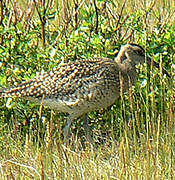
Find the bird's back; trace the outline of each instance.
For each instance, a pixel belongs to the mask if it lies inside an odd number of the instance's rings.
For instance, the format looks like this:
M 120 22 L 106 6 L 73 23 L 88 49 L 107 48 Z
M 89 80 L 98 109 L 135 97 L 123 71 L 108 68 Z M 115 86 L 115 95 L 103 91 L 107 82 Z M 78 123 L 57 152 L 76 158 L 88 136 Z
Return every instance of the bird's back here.
M 73 111 L 79 111 L 80 114 L 96 109 L 102 108 L 113 104 L 119 95 L 120 89 L 119 68 L 116 62 L 110 59 L 106 58 L 92 58 L 94 59 L 82 60 L 64 64 L 52 71 L 42 73 L 35 78 L 29 81 L 24 82 L 16 87 L 1 89 L 0 92 L 0 97 L 22 97 L 34 101 L 39 102 L 43 101 L 43 103 L 53 109 L 70 113 Z

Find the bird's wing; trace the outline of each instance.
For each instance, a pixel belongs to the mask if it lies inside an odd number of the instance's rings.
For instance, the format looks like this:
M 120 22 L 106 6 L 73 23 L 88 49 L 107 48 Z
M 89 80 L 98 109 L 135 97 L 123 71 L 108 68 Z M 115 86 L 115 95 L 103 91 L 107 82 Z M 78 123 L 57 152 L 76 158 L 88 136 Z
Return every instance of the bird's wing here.
M 118 69 L 116 69 L 115 63 L 110 59 L 104 58 L 95 58 L 87 60 L 78 61 L 62 65 L 53 71 L 40 73 L 36 78 L 30 80 L 20 84 L 18 86 L 14 87 L 0 89 L 0 97 L 29 97 L 42 98 L 43 96 L 50 97 L 54 97 L 60 99 L 64 99 L 72 97 L 72 99 L 80 98 L 80 96 L 84 96 L 91 97 L 92 91 L 96 91 L 94 87 L 98 87 L 102 86 L 105 82 L 105 78 L 109 80 L 111 77 L 111 81 L 116 78 L 114 73 L 110 74 L 111 69 L 117 73 Z

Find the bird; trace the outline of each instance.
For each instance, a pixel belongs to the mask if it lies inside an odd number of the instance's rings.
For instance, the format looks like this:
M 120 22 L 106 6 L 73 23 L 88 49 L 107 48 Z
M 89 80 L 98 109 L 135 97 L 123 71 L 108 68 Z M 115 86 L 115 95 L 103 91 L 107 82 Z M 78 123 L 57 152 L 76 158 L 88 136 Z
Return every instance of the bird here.
M 88 112 L 97 110 L 108 107 L 115 103 L 119 98 L 121 94 L 121 90 L 125 93 L 129 88 L 134 85 L 138 78 L 137 65 L 147 63 L 159 68 L 159 64 L 147 55 L 145 49 L 140 45 L 133 43 L 129 43 L 122 46 L 116 58 L 112 59 L 108 58 L 97 57 L 89 59 L 78 60 L 62 64 L 51 71 L 39 73 L 36 77 L 30 80 L 23 82 L 15 87 L 4 88 L 0 89 L 0 98 L 5 97 L 14 97 L 23 98 L 30 101 L 47 106 L 51 109 L 61 112 L 65 112 L 69 114 L 66 125 L 63 130 L 64 141 L 66 141 L 70 133 L 70 129 L 72 122 L 82 116 L 84 116 L 84 127 L 87 138 L 91 143 L 93 142 L 88 124 Z M 170 77 L 169 73 L 163 68 L 163 73 Z

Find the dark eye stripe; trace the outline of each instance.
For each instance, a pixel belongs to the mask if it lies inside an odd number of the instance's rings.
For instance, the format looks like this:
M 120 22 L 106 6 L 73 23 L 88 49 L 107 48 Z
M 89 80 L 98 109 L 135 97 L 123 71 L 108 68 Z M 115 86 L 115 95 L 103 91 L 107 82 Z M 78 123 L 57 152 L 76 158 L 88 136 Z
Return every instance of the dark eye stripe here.
M 136 50 L 138 51 L 135 51 L 138 55 L 143 56 L 144 56 L 144 52 L 140 50 Z
M 139 51 L 137 52 L 141 55 L 144 55 L 143 51 Z

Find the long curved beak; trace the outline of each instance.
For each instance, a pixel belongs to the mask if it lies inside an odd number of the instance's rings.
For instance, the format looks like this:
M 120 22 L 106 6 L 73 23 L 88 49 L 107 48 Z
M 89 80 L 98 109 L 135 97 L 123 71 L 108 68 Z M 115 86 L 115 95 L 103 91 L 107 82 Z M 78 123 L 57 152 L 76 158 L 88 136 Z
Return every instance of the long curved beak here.
M 152 58 L 148 57 L 147 58 L 147 59 L 148 64 L 152 65 L 151 64 L 157 68 L 159 69 L 160 68 L 160 64 L 153 60 Z M 163 74 L 165 74 L 170 78 L 171 77 L 167 70 L 164 68 L 162 70 Z

